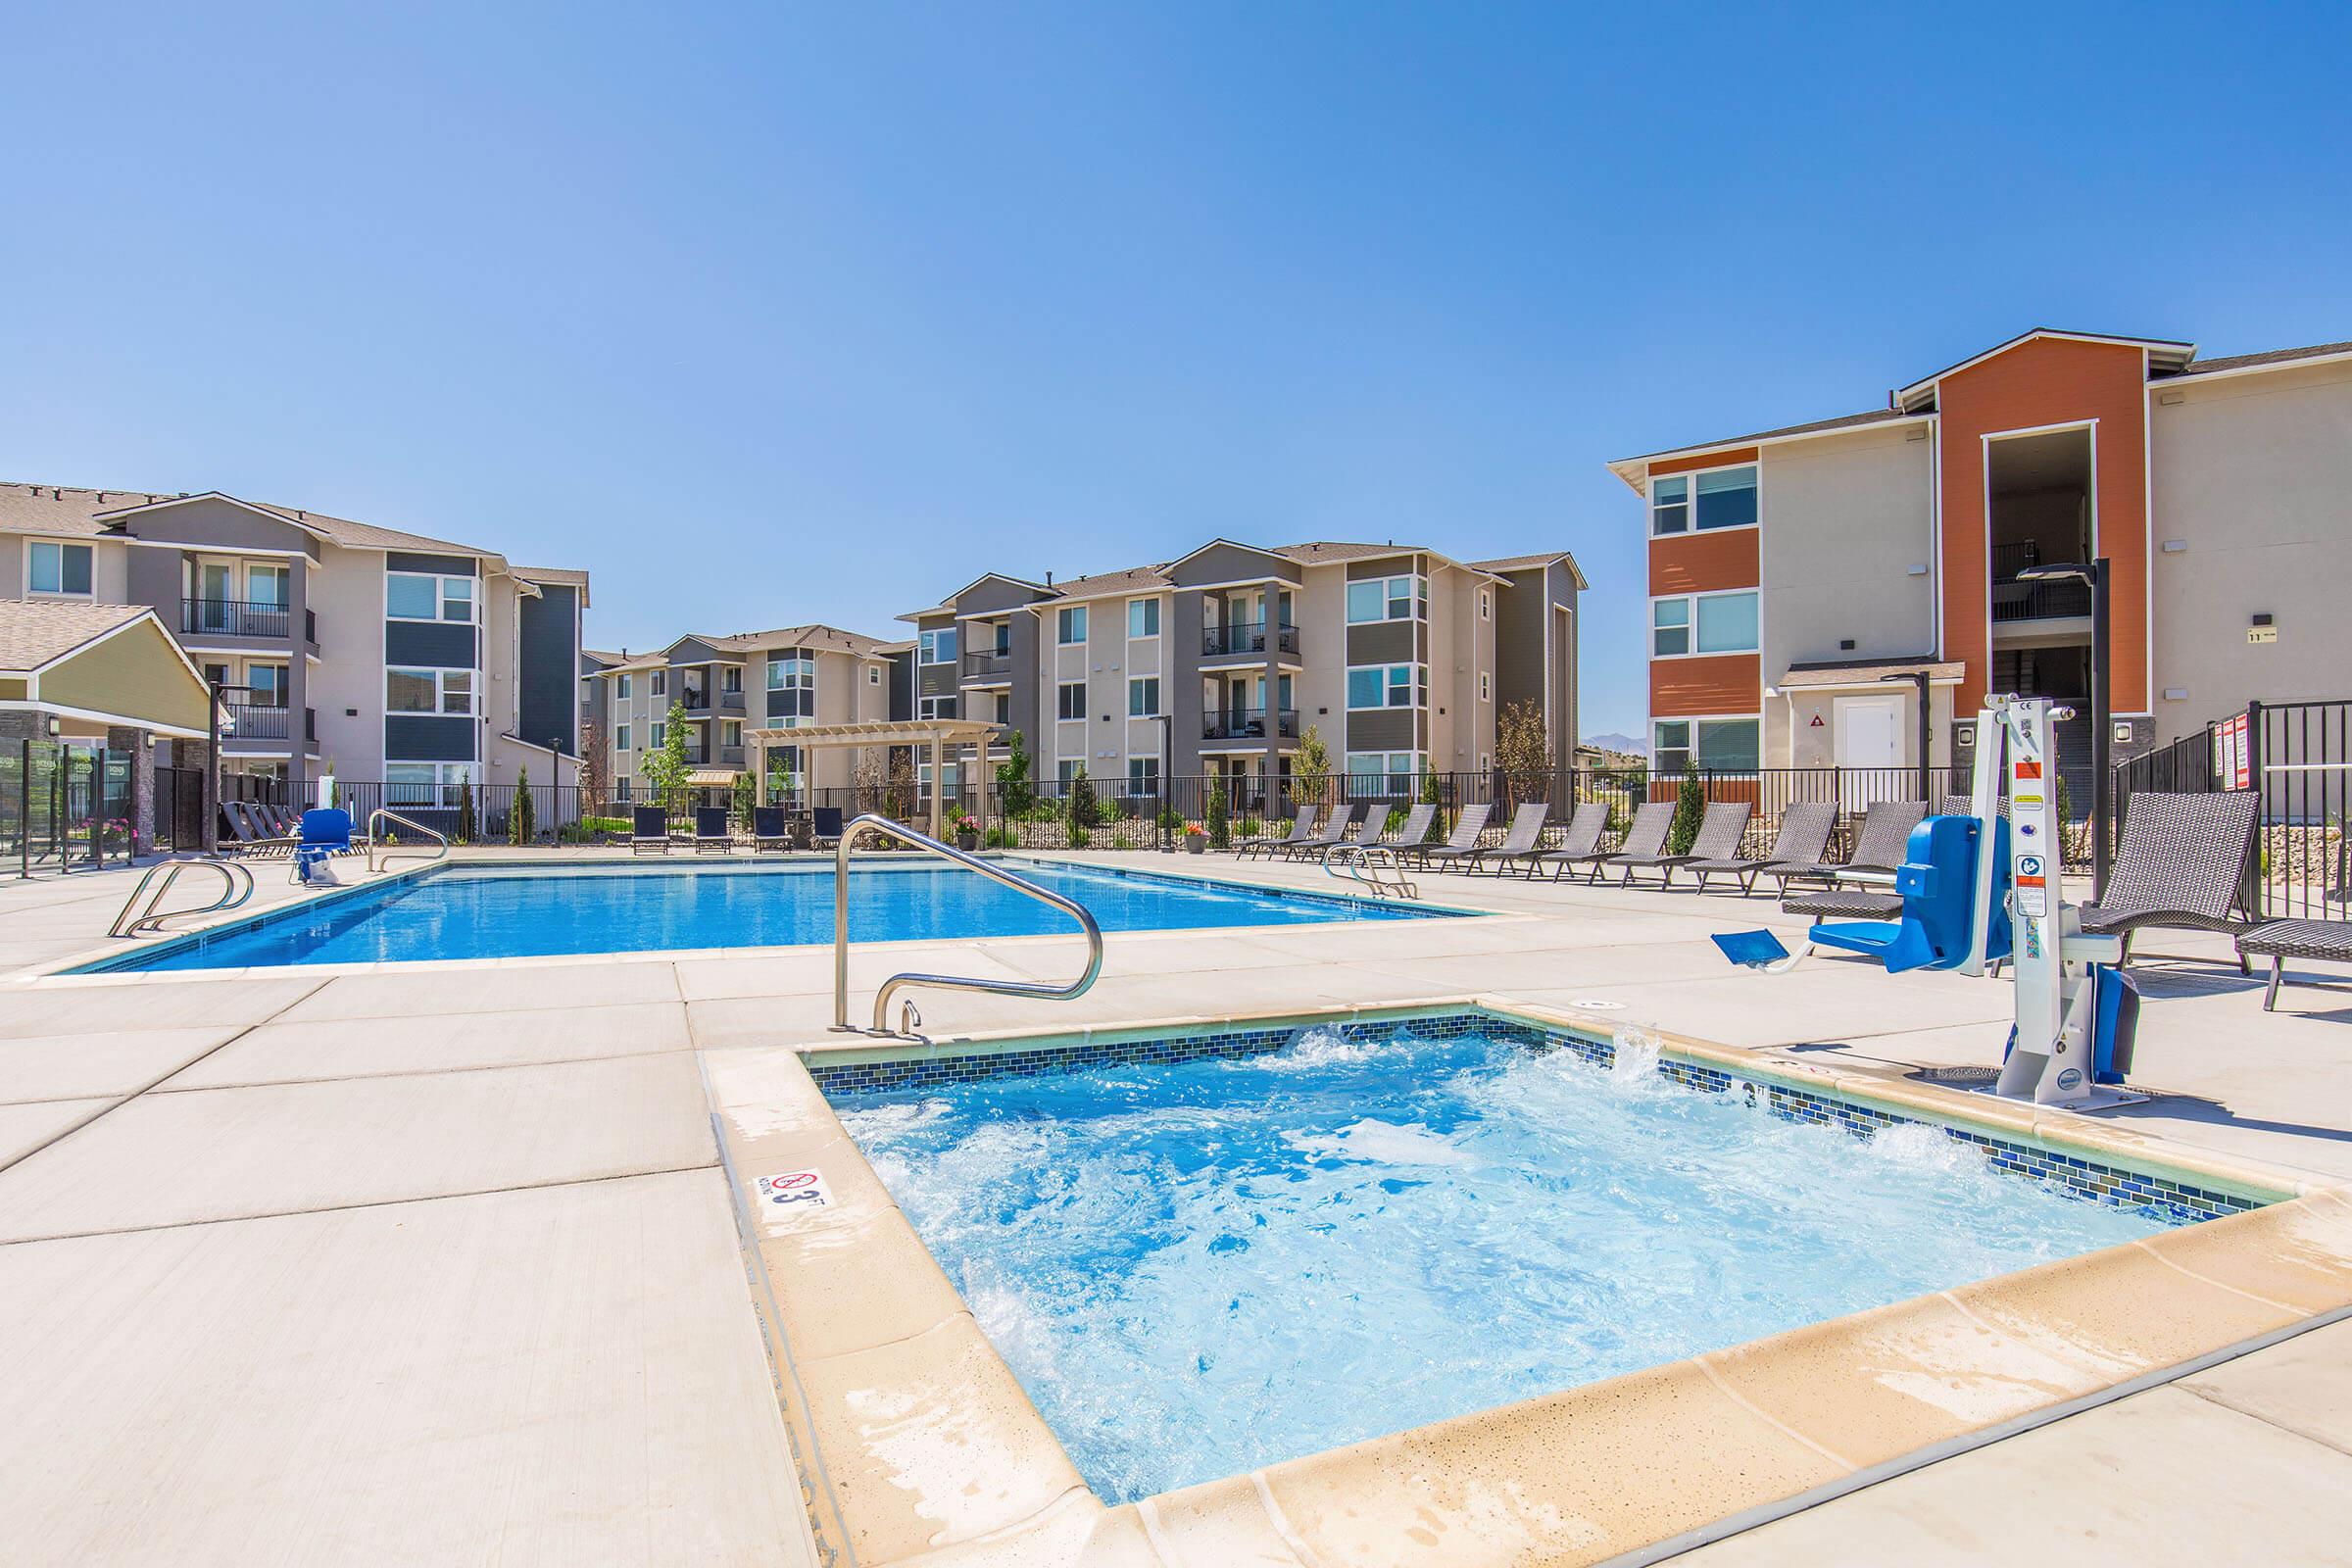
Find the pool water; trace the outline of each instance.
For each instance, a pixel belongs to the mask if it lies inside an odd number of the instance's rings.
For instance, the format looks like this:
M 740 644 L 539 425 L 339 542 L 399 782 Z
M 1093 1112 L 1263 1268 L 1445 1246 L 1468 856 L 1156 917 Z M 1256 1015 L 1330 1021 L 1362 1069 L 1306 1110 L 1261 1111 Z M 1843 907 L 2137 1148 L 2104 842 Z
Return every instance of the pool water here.
M 1481 1035 L 1354 1042 L 1324 1031 L 1254 1058 L 1126 1065 L 833 1098 L 842 1119 L 1098 1494 L 1118 1502 L 1577 1385 L 2155 1233 L 2170 1216 L 2072 1199 L 1989 1168 L 1982 1153 L 1924 1124 L 1887 1127 L 1869 1140 L 1751 1109 L 1738 1094 L 1697 1094 L 1656 1074 L 1653 1054 L 1621 1049 L 1613 1067 Z
M 834 939 L 834 877 L 830 866 L 711 866 L 535 868 L 456 867 L 265 916 L 224 931 L 87 966 L 94 969 L 164 970 L 830 944 Z M 1428 917 L 1446 912 L 1121 870 L 1017 861 L 1017 872 L 1087 906 L 1104 932 Z M 850 919 L 853 940 L 955 939 L 1077 931 L 1074 920 L 1057 910 L 959 867 L 910 863 L 857 865 L 851 875 Z

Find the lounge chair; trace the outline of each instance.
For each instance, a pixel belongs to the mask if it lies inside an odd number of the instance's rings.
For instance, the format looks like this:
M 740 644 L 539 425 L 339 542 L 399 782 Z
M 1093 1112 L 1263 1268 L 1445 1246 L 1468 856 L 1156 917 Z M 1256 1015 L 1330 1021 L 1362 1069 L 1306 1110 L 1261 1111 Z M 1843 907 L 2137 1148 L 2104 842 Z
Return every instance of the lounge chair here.
M 1250 858 L 1253 854 L 1266 853 L 1304 841 L 1312 835 L 1320 808 L 1313 805 L 1300 807 L 1287 834 L 1253 836 L 1234 843 L 1233 849 L 1240 858 Z
M 1415 850 L 1426 840 L 1438 808 L 1434 804 L 1417 804 L 1410 808 L 1404 821 L 1395 835 L 1372 836 L 1368 820 L 1365 832 L 1359 834 L 1358 846 L 1365 849 L 1378 848 L 1394 852 Z
M 1536 867 L 1547 862 L 1553 866 L 1553 880 L 1557 881 L 1567 868 L 1598 859 L 1603 854 L 1598 847 L 1611 813 L 1611 808 L 1604 802 L 1585 802 L 1576 807 L 1560 843 L 1532 857 L 1531 879 Z
M 842 808 L 834 807 L 816 807 L 811 809 L 811 845 L 818 849 L 837 847 L 843 838 L 844 826 Z
M 1477 854 L 1482 836 L 1492 812 L 1491 805 L 1481 804 L 1465 807 L 1446 842 L 1439 845 L 1425 844 L 1410 852 L 1416 864 L 1425 867 L 1440 867 L 1472 859 Z
M 1662 854 L 1677 807 L 1672 801 L 1645 803 L 1638 806 L 1634 819 L 1616 850 L 1592 858 L 1588 882 L 1596 882 L 1601 871 L 1628 858 L 1642 860 Z
M 731 848 L 732 840 L 728 811 L 725 808 L 704 807 L 695 809 L 695 823 L 692 843 L 696 854 L 714 851 L 723 853 Z
M 779 807 L 761 806 L 753 808 L 753 836 L 755 853 L 771 850 L 791 850 L 793 838 L 785 809 Z
M 2284 974 L 2283 965 L 2286 958 L 2352 963 L 2352 920 L 2301 917 L 2271 920 L 2238 937 L 2235 944 L 2242 963 L 2251 956 L 2271 959 L 2271 973 L 2265 995 L 2264 1010 L 2273 1011 Z M 2352 899 L 2352 831 L 2339 838 L 2336 886 L 2325 896 L 2338 902 Z
M 1679 856 L 1660 852 L 1641 857 L 1621 853 L 1606 862 L 1623 870 L 1620 885 L 1632 885 L 1637 869 L 1660 869 L 1662 876 L 1661 887 L 1671 887 L 1675 870 L 1702 859 L 1722 859 L 1736 857 L 1752 810 L 1751 802 L 1711 802 L 1705 806 L 1700 827 L 1690 852 Z
M 1770 852 L 1762 858 L 1746 858 L 1736 856 L 1695 859 L 1683 867 L 1698 875 L 1699 891 L 1705 892 L 1711 875 L 1729 875 L 1740 881 L 1742 896 L 1749 894 L 1758 875 L 1775 866 L 1806 867 L 1822 860 L 1838 809 L 1833 802 L 1807 802 L 1788 806 L 1783 812 L 1780 828 Z
M 1838 877 L 1858 873 L 1889 879 L 1906 857 L 1909 836 L 1927 814 L 1921 802 L 1882 801 L 1868 808 L 1856 836 L 1852 858 L 1842 864 L 1824 862 L 1791 868 L 1769 863 L 1762 871 L 1780 878 L 1784 912 L 1806 914 L 1817 920 L 1832 919 L 1869 920 L 1898 918 L 1903 900 L 1887 886 L 1837 886 Z M 1833 884 L 1824 892 L 1788 896 L 1788 883 L 1801 880 L 1819 880 Z
M 2259 791 L 2188 794 L 2141 791 L 2132 794 L 2103 900 L 2078 908 L 2084 933 L 2122 937 L 2124 962 L 2129 962 L 2132 934 L 2146 926 L 2220 932 L 2235 936 L 2249 933 L 2258 923 L 2243 901 L 2249 863 L 2253 858 L 2261 805 Z
M 230 829 L 233 842 L 222 844 L 222 848 L 238 855 L 265 858 L 291 853 L 295 841 L 293 836 L 276 832 L 272 825 L 253 812 L 248 803 L 233 801 L 220 802 L 222 820 Z
M 630 842 L 633 854 L 640 855 L 650 853 L 666 854 L 670 847 L 666 808 L 659 806 L 640 806 L 633 809 L 633 829 Z
M 1477 848 L 1467 859 L 1471 875 L 1491 858 L 1495 862 L 1495 874 L 1499 877 L 1514 861 L 1523 864 L 1527 875 L 1532 878 L 1542 835 L 1549 819 L 1549 806 L 1544 802 L 1530 802 L 1517 807 L 1503 841 L 1493 849 Z
M 1269 852 L 1290 859 L 1311 855 L 1320 858 L 1325 852 L 1343 842 L 1354 821 L 1358 807 L 1351 804 L 1335 807 L 1327 816 L 1321 829 L 1311 836 L 1273 846 Z

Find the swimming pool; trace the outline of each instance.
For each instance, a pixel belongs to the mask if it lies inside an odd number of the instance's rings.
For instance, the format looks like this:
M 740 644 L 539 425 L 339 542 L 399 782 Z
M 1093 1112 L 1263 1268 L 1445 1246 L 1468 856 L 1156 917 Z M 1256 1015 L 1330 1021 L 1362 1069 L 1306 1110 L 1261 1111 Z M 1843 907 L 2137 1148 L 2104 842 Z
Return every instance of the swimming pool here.
M 831 865 L 575 866 L 449 866 L 325 898 L 81 967 L 84 971 L 146 971 L 829 944 L 834 940 L 834 878 Z M 1105 932 L 1425 918 L 1456 913 L 1139 871 L 1021 861 L 1019 874 L 1084 904 Z M 1074 932 L 1069 916 L 959 867 L 909 862 L 854 864 L 851 880 L 850 928 L 857 941 L 960 938 Z
M 1655 1054 L 1467 1013 L 1407 1022 L 1082 1045 L 1060 1053 L 1072 1071 L 1009 1073 L 987 1056 L 808 1064 L 839 1117 L 1092 1489 L 1107 1501 L 1129 1500 L 1689 1356 L 2149 1236 L 2249 1202 L 1970 1133 L 1659 1057 Z

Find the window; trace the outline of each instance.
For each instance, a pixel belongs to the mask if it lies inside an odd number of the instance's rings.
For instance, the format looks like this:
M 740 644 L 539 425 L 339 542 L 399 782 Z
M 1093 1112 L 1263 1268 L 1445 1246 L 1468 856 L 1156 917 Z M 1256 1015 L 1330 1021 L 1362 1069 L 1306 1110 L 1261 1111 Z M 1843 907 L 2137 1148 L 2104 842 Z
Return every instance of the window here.
M 1492 605 L 1491 590 L 1482 588 L 1478 595 L 1478 604 L 1480 618 L 1484 620 L 1490 619 L 1492 614 Z
M 1064 607 L 1057 612 L 1057 643 L 1064 646 L 1083 644 L 1088 640 L 1088 610 L 1086 606 Z
M 667 730 L 666 722 L 656 721 L 651 724 L 649 742 L 651 747 L 658 750 L 665 745 Z
M 1695 524 L 1699 531 L 1754 525 L 1758 519 L 1756 466 L 1747 466 L 1708 471 L 1695 475 Z
M 658 669 L 651 673 L 649 684 L 649 693 L 651 697 L 659 698 L 666 695 L 667 689 L 666 671 Z
M 1652 535 L 1661 536 L 1686 533 L 1689 527 L 1689 478 L 1686 474 L 1653 479 L 1651 485 Z
M 614 798 L 618 803 L 627 804 L 632 801 L 633 779 L 627 775 L 621 775 L 615 779 L 615 791 Z
M 1348 753 L 1344 761 L 1350 789 L 1396 796 L 1408 795 L 1414 791 L 1419 773 L 1417 753 L 1409 751 L 1393 752 Z
M 250 605 L 284 610 L 288 605 L 289 572 L 287 567 L 280 565 L 254 564 L 248 566 L 246 598 Z
M 959 716 L 959 699 L 956 696 L 927 696 L 918 699 L 918 716 L 922 718 L 955 718 Z
M 1413 707 L 1425 698 L 1425 679 L 1417 678 L 1418 666 L 1410 664 L 1349 667 L 1347 678 L 1348 706 L 1351 710 Z
M 467 623 L 473 621 L 474 584 L 471 576 L 447 576 L 388 571 L 386 579 L 386 612 L 388 618 Z
M 1491 700 L 1491 675 L 1489 671 L 1481 670 L 1479 674 L 1479 698 L 1482 702 Z
M 474 782 L 475 764 L 468 762 L 389 762 L 384 763 L 385 781 L 383 805 L 394 808 L 456 808 L 459 804 L 461 787 Z
M 388 712 L 464 714 L 472 712 L 472 670 L 395 667 L 386 671 L 386 709 Z
M 1427 580 L 1416 573 L 1382 579 L 1368 579 L 1348 583 L 1346 599 L 1347 618 L 1349 623 L 1359 623 L 1427 618 Z
M 995 722 L 1003 726 L 1008 726 L 1011 721 L 1011 700 L 1009 692 L 1000 692 L 995 695 L 994 703 Z
M 615 727 L 615 749 L 620 752 L 632 751 L 631 725 L 624 723 Z
M 1066 792 L 1083 766 L 1082 760 L 1064 758 L 1056 762 L 1056 777 L 1062 788 Z
M 1652 649 L 1654 658 L 1673 658 L 1687 655 L 1753 652 L 1759 648 L 1759 595 L 1753 590 L 1655 600 L 1652 606 Z
M 815 713 L 814 692 L 816 667 L 813 660 L 804 656 L 800 649 L 767 659 L 765 680 L 769 692 L 768 712 L 771 717 L 813 717 Z
M 1160 601 L 1154 598 L 1130 601 L 1128 605 L 1128 636 L 1133 639 L 1155 637 L 1160 633 Z
M 1157 676 L 1131 678 L 1128 683 L 1128 714 L 1134 717 L 1156 716 L 1160 711 L 1160 682 Z
M 632 677 L 627 673 L 622 673 L 616 677 L 616 699 L 620 701 L 628 701 L 632 695 Z
M 289 699 L 288 673 L 285 666 L 256 663 L 248 666 L 245 680 L 248 687 L 247 701 L 254 707 L 282 708 L 287 706 Z
M 882 673 L 881 667 L 877 665 L 868 665 L 866 672 L 866 678 L 868 686 L 877 686 L 881 683 Z
M 918 661 L 925 664 L 954 663 L 957 656 L 957 632 L 954 627 L 921 631 L 918 636 Z
M 1130 793 L 1157 794 L 1159 760 L 1155 758 L 1130 758 L 1126 766 Z
M 1061 683 L 1057 689 L 1057 714 L 1060 719 L 1085 719 L 1087 703 L 1087 690 L 1084 682 Z
M 739 748 L 743 743 L 743 727 L 740 720 L 723 720 L 721 724 L 720 745 L 726 748 Z
M 721 667 L 721 689 L 723 693 L 741 693 L 743 689 L 743 672 L 741 666 L 729 664 Z
M 93 546 L 33 540 L 28 547 L 28 585 L 30 593 L 47 595 L 89 596 L 93 593 Z
M 1656 773 L 1681 773 L 1693 760 L 1700 768 L 1734 771 L 1752 771 L 1760 765 L 1759 719 L 1753 718 L 1656 720 L 1653 725 L 1652 765 Z

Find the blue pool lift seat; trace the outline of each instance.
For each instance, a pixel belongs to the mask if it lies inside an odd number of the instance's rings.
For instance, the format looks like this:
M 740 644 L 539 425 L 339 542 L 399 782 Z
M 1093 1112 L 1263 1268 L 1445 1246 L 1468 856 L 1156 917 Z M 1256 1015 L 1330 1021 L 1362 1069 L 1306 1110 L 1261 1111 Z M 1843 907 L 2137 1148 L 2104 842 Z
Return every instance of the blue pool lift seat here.
M 1976 916 L 1975 892 L 1984 826 L 1976 816 L 1941 815 L 1925 818 L 1908 837 L 1904 861 L 1895 872 L 1895 889 L 1904 902 L 1900 918 L 1890 921 L 1831 921 L 1814 924 L 1808 935 L 1814 946 L 1841 949 L 1880 959 L 1889 973 L 1922 968 L 1949 969 L 1959 966 L 1969 958 Z M 2010 951 L 2010 924 L 2005 907 L 2009 877 L 2008 820 L 1996 817 L 1992 848 L 1994 872 L 1984 957 L 1988 961 L 2006 957 Z
M 310 882 L 333 855 L 355 853 L 352 817 L 340 808 L 315 808 L 303 812 L 294 846 L 291 880 Z

